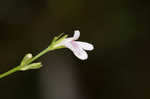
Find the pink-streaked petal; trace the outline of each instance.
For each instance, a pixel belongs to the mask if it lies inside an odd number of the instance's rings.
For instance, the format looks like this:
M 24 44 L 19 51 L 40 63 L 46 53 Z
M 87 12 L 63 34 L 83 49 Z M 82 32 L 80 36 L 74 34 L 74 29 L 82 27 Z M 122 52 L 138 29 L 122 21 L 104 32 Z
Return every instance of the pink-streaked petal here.
M 85 50 L 86 50 L 90 51 L 94 49 L 94 46 L 91 44 L 86 42 L 76 41 L 75 41 L 79 46 Z
M 79 30 L 75 30 L 74 33 L 74 37 L 73 35 L 74 40 L 75 40 L 79 39 L 80 35 L 80 31 Z
M 54 46 L 56 47 L 63 46 L 67 43 L 73 41 L 73 38 L 71 37 L 69 38 L 67 38 L 63 40 L 59 43 Z
M 67 38 L 63 41 L 66 43 L 73 41 L 75 39 L 72 37 L 68 37 L 70 38 Z
M 77 58 L 78 58 L 82 60 L 86 60 L 88 58 L 88 54 L 79 46 L 78 45 L 77 43 L 73 42 L 74 43 L 70 42 L 72 43 L 68 43 L 64 45 L 71 50 Z

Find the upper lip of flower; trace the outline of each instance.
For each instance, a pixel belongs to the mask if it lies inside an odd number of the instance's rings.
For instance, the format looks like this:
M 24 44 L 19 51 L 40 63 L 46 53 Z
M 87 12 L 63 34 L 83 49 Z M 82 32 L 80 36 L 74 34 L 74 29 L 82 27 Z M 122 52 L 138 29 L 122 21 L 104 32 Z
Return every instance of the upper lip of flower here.
M 86 60 L 88 57 L 88 55 L 86 51 L 84 50 L 89 50 L 90 51 L 94 49 L 94 46 L 92 44 L 84 42 L 78 41 L 74 41 L 77 40 L 78 40 L 80 36 L 80 31 L 79 30 L 75 30 L 74 33 L 73 37 L 66 38 L 60 42 L 60 43 L 55 45 L 55 47 L 62 46 L 64 46 L 68 48 L 73 52 L 75 56 L 82 60 Z

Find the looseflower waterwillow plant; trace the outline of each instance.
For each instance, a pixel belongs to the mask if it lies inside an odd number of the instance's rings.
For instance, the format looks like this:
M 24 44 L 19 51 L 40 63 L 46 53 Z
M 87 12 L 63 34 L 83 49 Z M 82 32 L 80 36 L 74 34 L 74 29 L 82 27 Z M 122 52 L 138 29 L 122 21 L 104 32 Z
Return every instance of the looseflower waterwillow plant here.
M 81 59 L 82 60 L 86 60 L 88 57 L 88 55 L 86 51 L 84 50 L 86 50 L 90 51 L 94 49 L 93 45 L 85 42 L 77 41 L 76 41 L 80 36 L 80 32 L 79 30 L 75 30 L 74 32 L 74 36 L 72 37 L 66 38 L 69 36 L 67 35 L 62 36 L 62 34 L 56 37 L 54 37 L 54 38 L 49 46 L 44 50 L 35 56 L 33 57 L 31 53 L 26 54 L 19 65 L 12 69 L 7 72 L 4 73 L 0 75 L 0 79 L 9 75 L 15 72 L 20 71 L 24 71 L 32 69 L 37 69 L 41 67 L 42 67 L 42 63 L 41 62 L 31 63 L 40 57 L 41 56 L 50 51 L 57 50 L 55 49 L 67 48 L 71 50 L 77 58 Z

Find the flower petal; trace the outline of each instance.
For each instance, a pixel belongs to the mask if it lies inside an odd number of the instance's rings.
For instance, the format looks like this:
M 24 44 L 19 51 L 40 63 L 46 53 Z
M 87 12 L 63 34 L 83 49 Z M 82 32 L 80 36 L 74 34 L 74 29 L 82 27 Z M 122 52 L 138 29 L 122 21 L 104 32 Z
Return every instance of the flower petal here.
M 76 42 L 72 41 L 74 42 L 66 43 L 65 46 L 71 50 L 74 54 L 75 56 L 82 60 L 86 60 L 88 57 L 88 55 Z
M 65 44 L 72 41 L 74 39 L 72 38 L 67 38 L 63 40 L 54 46 L 54 47 L 65 46 Z
M 77 40 L 80 36 L 80 31 L 79 30 L 75 30 L 74 33 L 74 37 L 73 35 L 74 40 Z
M 90 51 L 94 49 L 94 46 L 92 44 L 84 42 L 79 41 L 75 41 L 79 46 L 85 50 L 89 50 Z

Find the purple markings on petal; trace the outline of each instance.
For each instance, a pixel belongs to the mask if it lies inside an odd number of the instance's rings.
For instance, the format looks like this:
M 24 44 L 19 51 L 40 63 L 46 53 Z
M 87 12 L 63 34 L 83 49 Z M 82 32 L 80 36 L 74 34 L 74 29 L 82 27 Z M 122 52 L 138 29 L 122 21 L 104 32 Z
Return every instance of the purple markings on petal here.
M 74 41 L 77 40 L 80 36 L 80 32 L 81 31 L 78 30 L 74 31 L 74 36 L 69 38 L 64 39 L 62 42 L 54 46 L 58 46 L 56 47 L 60 46 L 64 46 L 71 50 L 77 58 L 81 59 L 82 60 L 86 60 L 88 57 L 88 55 L 86 51 L 84 50 L 86 50 L 90 51 L 94 49 L 94 46 L 92 44 L 84 42 L 78 41 Z

